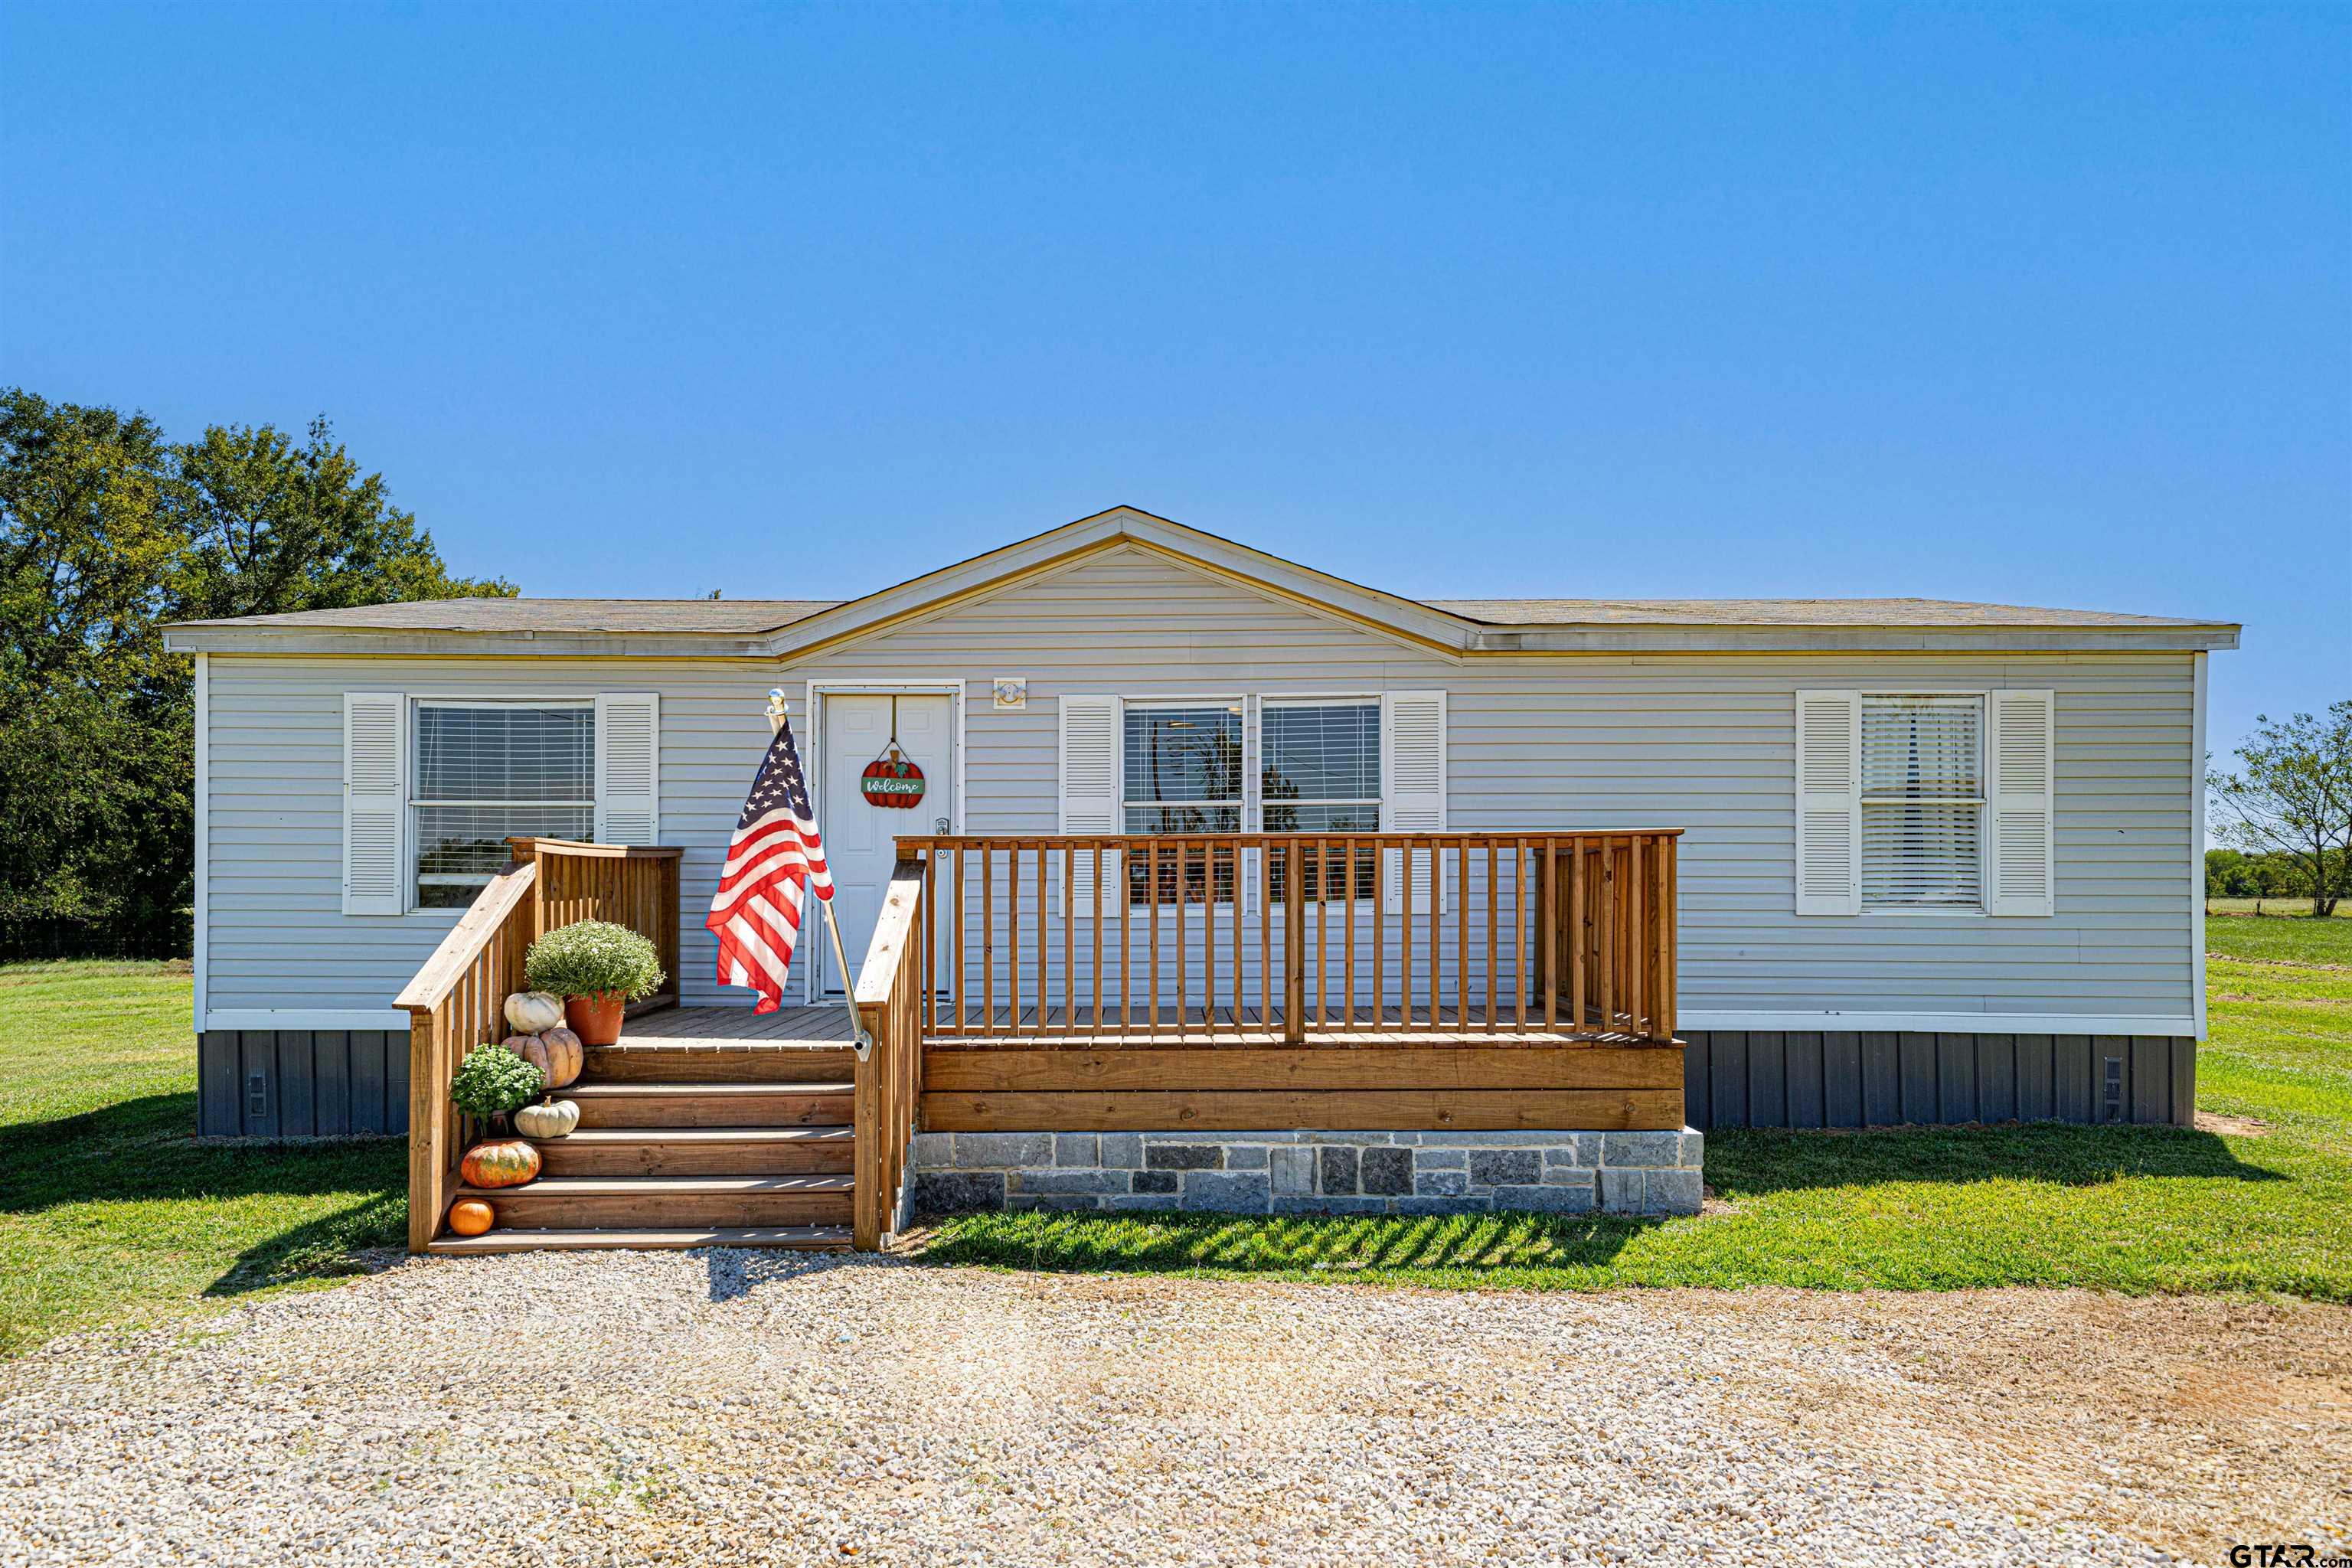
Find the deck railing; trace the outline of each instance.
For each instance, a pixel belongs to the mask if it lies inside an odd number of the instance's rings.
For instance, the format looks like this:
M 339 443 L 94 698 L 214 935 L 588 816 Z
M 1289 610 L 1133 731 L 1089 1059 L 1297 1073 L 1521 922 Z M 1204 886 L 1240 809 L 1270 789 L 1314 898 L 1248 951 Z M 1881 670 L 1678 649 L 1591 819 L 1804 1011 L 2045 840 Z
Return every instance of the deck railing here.
M 1203 1028 L 1297 1043 L 1308 1037 L 1417 1030 L 1488 1034 L 1535 1030 L 1664 1041 L 1675 1037 L 1676 829 L 1582 833 L 1232 834 L 1082 837 L 900 837 L 901 874 L 919 877 L 920 921 L 924 1029 L 938 1038 L 1087 1033 L 1144 1036 Z
M 862 1251 L 879 1247 L 885 1236 L 900 1228 L 908 1155 L 922 1089 L 924 977 L 927 970 L 921 939 L 928 912 L 923 864 L 919 860 L 902 858 L 894 870 L 865 961 L 859 969 L 856 999 L 860 1023 L 872 1040 L 855 1066 L 853 1245 Z
M 610 920 L 647 935 L 661 952 L 669 991 L 644 1001 L 639 1008 L 676 1002 L 677 849 L 626 847 L 548 839 L 509 839 L 516 861 L 493 878 L 394 1002 L 410 1013 L 409 1246 L 420 1251 L 438 1235 L 457 1182 L 457 1165 L 478 1131 L 449 1103 L 448 1086 L 471 1050 L 507 1035 L 502 1008 L 508 994 L 524 988 L 524 954 L 541 933 L 586 919 Z
M 683 849 L 671 846 L 621 846 L 518 837 L 508 841 L 518 862 L 537 859 L 543 868 L 535 891 L 537 931 L 541 933 L 583 921 L 601 920 L 622 925 L 653 941 L 665 976 L 662 990 L 630 1005 L 631 1015 L 677 1003 L 679 981 L 678 867 Z

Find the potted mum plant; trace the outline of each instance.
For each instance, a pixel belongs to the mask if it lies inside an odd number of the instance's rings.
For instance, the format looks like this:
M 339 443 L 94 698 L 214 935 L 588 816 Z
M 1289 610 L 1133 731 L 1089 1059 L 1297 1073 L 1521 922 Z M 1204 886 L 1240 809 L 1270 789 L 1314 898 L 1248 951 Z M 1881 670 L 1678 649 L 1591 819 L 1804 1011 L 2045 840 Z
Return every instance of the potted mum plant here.
M 537 1176 L 541 1163 L 538 1151 L 529 1141 L 513 1136 L 509 1120 L 514 1112 L 536 1100 L 546 1084 L 541 1070 L 501 1045 L 488 1045 L 470 1052 L 451 1079 L 451 1103 L 482 1127 L 488 1135 L 468 1150 L 460 1165 L 462 1179 L 472 1187 L 493 1188 L 522 1184 Z
M 626 1003 L 651 994 L 666 979 L 651 941 L 618 924 L 591 921 L 561 927 L 534 942 L 525 958 L 526 979 L 533 990 L 555 993 L 564 998 L 567 1023 L 587 1046 L 616 1044 Z

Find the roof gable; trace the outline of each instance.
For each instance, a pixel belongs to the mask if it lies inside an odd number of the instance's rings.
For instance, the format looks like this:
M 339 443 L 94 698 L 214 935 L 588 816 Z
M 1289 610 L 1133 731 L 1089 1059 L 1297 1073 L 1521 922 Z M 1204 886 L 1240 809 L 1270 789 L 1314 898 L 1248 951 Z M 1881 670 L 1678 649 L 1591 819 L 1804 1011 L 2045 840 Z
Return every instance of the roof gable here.
M 1133 547 L 1328 617 L 1345 620 L 1428 648 L 1458 653 L 1469 647 L 1478 633 L 1474 622 L 1446 611 L 1335 577 L 1122 505 L 820 612 L 782 629 L 774 642 L 778 655 L 809 654 L 920 617 L 926 618 L 1112 550 Z

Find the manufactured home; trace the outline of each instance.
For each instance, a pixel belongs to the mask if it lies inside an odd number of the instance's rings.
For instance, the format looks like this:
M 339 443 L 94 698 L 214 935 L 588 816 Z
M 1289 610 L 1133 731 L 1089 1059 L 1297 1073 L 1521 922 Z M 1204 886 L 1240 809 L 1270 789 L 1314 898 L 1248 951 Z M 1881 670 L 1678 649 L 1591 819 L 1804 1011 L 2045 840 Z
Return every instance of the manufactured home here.
M 2238 638 L 2229 623 L 1930 600 L 1417 599 L 1121 507 L 852 600 L 457 600 L 191 623 L 168 634 L 197 664 L 196 1017 L 205 1135 L 408 1134 L 415 1243 L 437 1247 L 751 1240 L 873 1243 L 918 1205 L 1387 1212 L 1696 1208 L 1707 1130 L 2037 1120 L 2188 1123 L 2204 1022 L 2200 915 L 2205 658 Z M 537 932 L 595 914 L 653 936 L 672 978 L 572 1090 L 584 1114 L 534 1182 L 496 1197 L 499 1228 L 467 1242 L 443 1234 L 465 1136 L 444 1091 L 464 1051 L 501 1033 L 496 1006 Z M 748 992 L 719 985 L 703 913 L 769 731 L 772 689 L 797 735 L 835 879 L 846 965 L 804 941 L 784 1009 L 755 1016 Z

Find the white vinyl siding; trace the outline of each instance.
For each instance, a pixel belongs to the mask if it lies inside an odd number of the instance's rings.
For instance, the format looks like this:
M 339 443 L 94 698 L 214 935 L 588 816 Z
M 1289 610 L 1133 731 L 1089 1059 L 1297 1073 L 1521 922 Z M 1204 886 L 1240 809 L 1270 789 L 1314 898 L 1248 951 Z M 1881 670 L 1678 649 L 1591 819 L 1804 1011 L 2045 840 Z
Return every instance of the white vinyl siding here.
M 682 846 L 682 969 L 688 1003 L 723 1002 L 701 918 L 724 845 L 765 742 L 764 692 L 779 684 L 793 692 L 796 724 L 804 681 L 962 680 L 983 698 L 994 675 L 1027 679 L 1025 711 L 968 708 L 961 808 L 965 831 L 1043 837 L 1061 830 L 1060 700 L 1072 693 L 1165 700 L 1244 690 L 1275 699 L 1339 692 L 1392 697 L 1445 736 L 1440 790 L 1422 805 L 1458 830 L 1682 828 L 1679 958 L 1684 1015 L 1784 1020 L 1691 1027 L 1874 1028 L 1873 1016 L 2065 1016 L 2147 1019 L 2142 1034 L 2192 1014 L 2190 862 L 2196 768 L 2191 655 L 1852 654 L 1448 658 L 1138 549 L 1107 553 L 796 663 L 643 658 L 276 658 L 216 654 L 209 659 L 209 1005 L 217 1008 L 383 1008 L 428 953 L 456 910 L 385 921 L 339 921 L 342 700 L 345 689 L 592 696 L 603 690 L 659 693 L 661 837 Z M 1799 694 L 1822 689 L 2054 692 L 2049 789 L 2054 914 L 2042 920 L 1801 917 L 1794 909 Z

